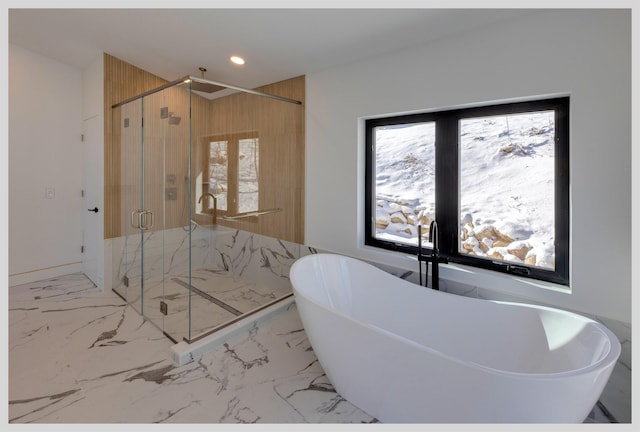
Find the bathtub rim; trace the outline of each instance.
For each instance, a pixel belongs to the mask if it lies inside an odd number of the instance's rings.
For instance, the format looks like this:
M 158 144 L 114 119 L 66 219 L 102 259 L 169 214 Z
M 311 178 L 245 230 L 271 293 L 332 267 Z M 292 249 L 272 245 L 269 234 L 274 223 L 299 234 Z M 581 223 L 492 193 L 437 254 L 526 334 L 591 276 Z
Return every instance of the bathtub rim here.
M 580 314 L 553 307 L 527 303 L 491 300 L 469 297 L 463 297 L 469 300 L 488 302 L 501 305 L 530 308 L 530 309 L 545 310 L 569 316 L 594 327 L 604 334 L 608 343 L 608 351 L 597 361 L 589 365 L 574 369 L 556 372 L 518 372 L 495 368 L 469 360 L 463 360 L 438 350 L 418 343 L 412 340 L 370 323 L 357 320 L 342 312 L 327 306 L 313 299 L 296 288 L 295 282 L 298 278 L 295 269 L 300 267 L 299 262 L 318 260 L 317 256 L 331 256 L 354 261 L 358 261 L 372 268 L 373 270 L 396 279 L 403 284 L 416 285 L 411 282 L 397 277 L 379 268 L 360 259 L 333 253 L 318 253 L 305 256 L 298 259 L 292 264 L 290 271 L 290 278 L 295 300 L 299 296 L 315 306 L 358 325 L 390 337 L 400 342 L 405 343 L 421 351 L 436 355 L 466 367 L 497 375 L 522 379 L 542 380 L 564 378 L 583 375 L 596 371 L 604 371 L 616 364 L 621 352 L 621 344 L 613 332 L 600 322 Z M 434 294 L 457 295 L 448 292 L 435 291 Z

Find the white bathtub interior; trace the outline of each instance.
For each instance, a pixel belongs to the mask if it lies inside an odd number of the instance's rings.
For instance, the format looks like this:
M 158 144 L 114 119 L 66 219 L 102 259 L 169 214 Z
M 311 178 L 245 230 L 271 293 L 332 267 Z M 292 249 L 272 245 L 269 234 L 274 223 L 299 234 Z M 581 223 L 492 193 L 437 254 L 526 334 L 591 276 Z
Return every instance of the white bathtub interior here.
M 431 290 L 422 287 L 400 279 L 358 260 L 338 260 L 323 262 L 323 256 L 316 256 L 298 281 L 302 286 L 296 289 L 296 277 L 292 268 L 292 280 L 300 311 L 308 307 L 299 303 L 298 289 L 314 303 L 330 307 L 333 321 L 342 320 L 357 322 L 353 329 L 363 341 L 368 333 L 360 333 L 363 328 L 370 328 L 394 340 L 401 340 L 421 351 L 431 351 L 452 361 L 504 375 L 513 375 L 523 379 L 565 376 L 569 377 L 578 373 L 598 373 L 599 362 L 615 361 L 620 352 L 620 346 L 611 332 L 593 320 L 571 313 L 548 308 L 533 308 L 523 305 L 468 298 Z M 373 356 L 383 356 L 377 347 L 371 351 Z M 394 287 L 392 301 L 388 294 L 388 286 Z M 350 332 L 333 327 L 332 333 Z M 436 300 L 439 308 L 429 307 Z M 323 331 L 307 329 L 310 334 Z M 401 350 L 394 341 L 394 349 Z M 336 375 L 335 368 L 327 367 Z M 391 301 L 397 307 L 389 307 Z

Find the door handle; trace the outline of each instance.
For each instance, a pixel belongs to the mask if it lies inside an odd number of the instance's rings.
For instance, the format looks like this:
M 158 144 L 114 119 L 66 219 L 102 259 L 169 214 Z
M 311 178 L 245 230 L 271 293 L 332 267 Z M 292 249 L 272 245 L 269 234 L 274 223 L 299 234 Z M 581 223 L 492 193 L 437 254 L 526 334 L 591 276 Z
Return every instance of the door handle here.
M 88 209 L 88 211 L 96 213 L 98 213 L 98 211 L 99 211 L 97 207 L 92 208 L 94 209 Z
M 133 228 L 140 229 L 141 227 L 140 222 L 142 210 L 138 210 L 136 211 L 132 211 L 131 214 L 131 225 Z
M 144 210 L 131 211 L 131 226 L 134 228 L 144 230 L 149 230 L 153 228 L 154 224 L 154 216 L 153 212 Z
M 149 211 L 142 211 L 140 214 L 140 228 L 143 230 L 149 230 L 153 228 L 154 224 L 154 216 L 153 212 Z M 147 215 L 149 215 L 150 223 L 147 220 Z

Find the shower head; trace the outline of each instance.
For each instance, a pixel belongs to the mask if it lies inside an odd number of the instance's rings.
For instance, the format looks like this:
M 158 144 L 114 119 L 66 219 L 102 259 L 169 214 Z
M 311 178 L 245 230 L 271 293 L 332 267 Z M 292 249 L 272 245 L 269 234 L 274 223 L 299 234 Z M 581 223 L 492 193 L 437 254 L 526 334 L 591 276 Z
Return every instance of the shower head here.
M 209 83 L 204 82 L 200 82 L 192 80 L 190 84 L 191 86 L 191 90 L 194 91 L 198 91 L 208 93 L 212 93 L 223 90 L 226 88 L 221 86 L 220 86 Z
M 225 89 L 225 87 L 214 84 L 210 82 L 200 82 L 191 78 L 190 81 L 191 91 L 198 91 L 206 93 L 213 93 Z M 199 67 L 199 72 L 200 70 L 202 80 L 205 80 L 204 73 L 208 70 L 203 67 Z

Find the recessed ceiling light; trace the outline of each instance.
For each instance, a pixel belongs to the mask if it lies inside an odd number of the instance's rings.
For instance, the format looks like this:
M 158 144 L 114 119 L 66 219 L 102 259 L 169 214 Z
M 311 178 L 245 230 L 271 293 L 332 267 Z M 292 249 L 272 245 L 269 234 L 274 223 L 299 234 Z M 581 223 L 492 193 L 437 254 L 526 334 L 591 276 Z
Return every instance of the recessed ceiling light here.
M 229 60 L 233 63 L 237 65 L 243 65 L 245 64 L 245 60 L 241 57 L 237 56 L 233 55 L 235 56 L 231 56 Z

